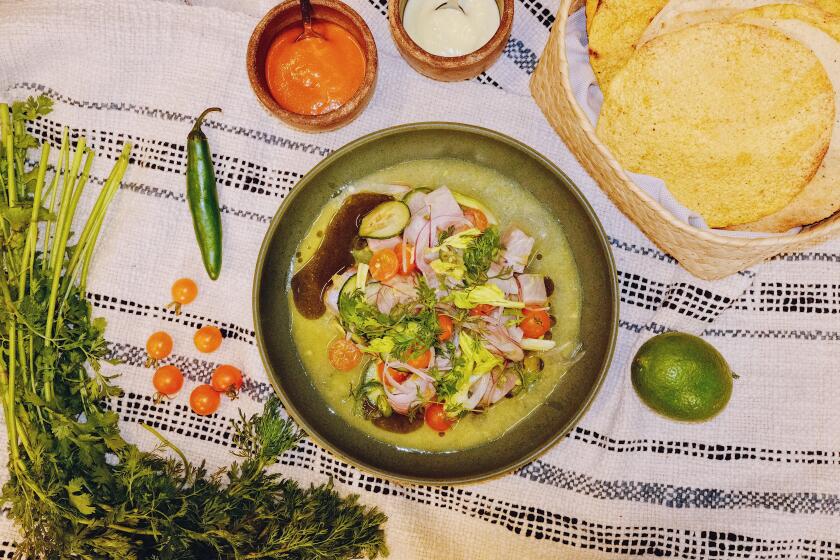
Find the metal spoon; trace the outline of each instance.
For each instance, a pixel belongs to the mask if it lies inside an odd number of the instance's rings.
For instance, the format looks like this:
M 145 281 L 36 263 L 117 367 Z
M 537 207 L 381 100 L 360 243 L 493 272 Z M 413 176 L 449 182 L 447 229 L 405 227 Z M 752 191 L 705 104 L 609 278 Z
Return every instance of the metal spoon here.
M 444 9 L 452 9 L 459 10 L 463 13 L 465 13 L 464 9 L 460 5 L 458 0 L 447 0 L 436 7 L 435 10 Z
M 312 29 L 312 8 L 310 0 L 300 0 L 300 6 L 303 25 L 303 32 L 297 37 L 296 41 L 315 38 L 320 39 L 324 38 Z

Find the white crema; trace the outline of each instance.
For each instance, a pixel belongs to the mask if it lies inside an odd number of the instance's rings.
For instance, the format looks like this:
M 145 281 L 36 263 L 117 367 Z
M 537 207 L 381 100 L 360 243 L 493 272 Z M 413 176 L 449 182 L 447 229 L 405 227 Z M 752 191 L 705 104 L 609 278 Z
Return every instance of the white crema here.
M 429 53 L 441 56 L 451 57 L 464 55 L 476 51 L 487 43 L 499 28 L 500 22 L 500 12 L 495 0 L 458 0 L 462 10 L 440 7 L 445 0 L 408 0 L 403 16 L 403 24 L 411 39 Z

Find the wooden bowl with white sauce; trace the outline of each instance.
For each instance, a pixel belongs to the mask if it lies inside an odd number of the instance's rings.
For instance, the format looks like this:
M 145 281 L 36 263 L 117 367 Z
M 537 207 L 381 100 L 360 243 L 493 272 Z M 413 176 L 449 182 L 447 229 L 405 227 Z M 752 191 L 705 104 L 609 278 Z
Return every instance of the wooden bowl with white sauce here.
M 434 48 L 423 48 L 412 36 L 406 28 L 404 21 L 407 5 L 411 2 L 431 2 L 439 7 L 446 0 L 388 0 L 388 15 L 392 36 L 399 51 L 410 66 L 423 75 L 439 81 L 459 81 L 473 78 L 491 66 L 499 58 L 507 43 L 511 32 L 514 14 L 514 0 L 495 0 L 499 13 L 499 26 L 488 40 L 471 52 L 450 56 L 433 53 Z M 466 3 L 473 0 L 459 0 Z M 450 9 L 443 7 L 437 10 Z

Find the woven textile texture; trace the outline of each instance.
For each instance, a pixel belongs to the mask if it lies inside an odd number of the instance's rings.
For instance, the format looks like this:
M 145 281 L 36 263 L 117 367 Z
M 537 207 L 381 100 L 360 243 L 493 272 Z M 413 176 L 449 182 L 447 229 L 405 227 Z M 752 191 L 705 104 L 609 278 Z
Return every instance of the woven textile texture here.
M 540 458 L 509 476 L 470 486 L 432 487 L 391 483 L 348 466 L 308 441 L 286 456 L 277 468 L 305 484 L 333 478 L 341 491 L 360 493 L 365 503 L 381 507 L 388 515 L 387 535 L 393 558 L 530 559 L 665 556 L 680 558 L 840 558 L 840 274 L 840 239 L 795 255 L 785 255 L 721 282 L 702 282 L 688 275 L 668 256 L 659 251 L 610 203 L 552 131 L 527 93 L 527 83 L 553 20 L 550 6 L 535 0 L 517 0 L 513 36 L 499 62 L 473 81 L 444 85 L 415 74 L 394 50 L 385 18 L 386 0 L 347 0 L 370 24 L 381 54 L 376 96 L 360 119 L 339 131 L 315 136 L 294 132 L 266 115 L 249 88 L 244 61 L 249 33 L 270 2 L 189 1 L 38 1 L 0 3 L 0 95 L 4 101 L 45 92 L 55 100 L 55 112 L 33 125 L 35 134 L 56 144 L 62 125 L 85 137 L 98 155 L 91 178 L 100 185 L 125 140 L 135 143 L 133 163 L 111 208 L 91 274 L 89 289 L 96 314 L 108 319 L 108 335 L 126 395 L 114 402 L 128 438 L 150 448 L 156 442 L 137 424 L 150 422 L 193 458 L 219 465 L 229 462 L 228 420 L 237 415 L 237 406 L 227 402 L 216 416 L 201 418 L 188 412 L 186 395 L 222 361 L 238 365 L 246 374 L 246 390 L 237 404 L 250 414 L 272 392 L 255 347 L 250 290 L 257 251 L 272 215 L 303 174 L 334 149 L 366 133 L 399 123 L 434 120 L 461 121 L 500 130 L 536 148 L 562 168 L 586 195 L 605 225 L 617 263 L 621 295 L 620 331 L 614 364 L 594 405 L 570 435 Z M 671 329 L 700 333 L 726 356 L 739 377 L 729 407 L 711 423 L 696 425 L 668 422 L 644 408 L 633 392 L 626 367 L 635 347 L 649 335 Z M 212 104 L 224 107 L 224 114 L 212 114 L 204 127 L 213 148 L 225 229 L 223 273 L 217 282 L 201 281 L 201 297 L 179 317 L 165 309 L 172 280 L 182 276 L 205 279 L 184 198 L 185 138 L 195 115 Z M 155 406 L 149 371 L 143 367 L 145 337 L 163 327 L 175 338 L 175 360 L 189 380 L 176 400 Z M 195 352 L 190 336 L 204 323 L 220 325 L 227 337 L 221 349 L 208 357 Z M 15 533 L 10 521 L 0 519 L 0 558 L 13 555 Z M 80 216 L 90 209 L 91 198 L 82 199 Z

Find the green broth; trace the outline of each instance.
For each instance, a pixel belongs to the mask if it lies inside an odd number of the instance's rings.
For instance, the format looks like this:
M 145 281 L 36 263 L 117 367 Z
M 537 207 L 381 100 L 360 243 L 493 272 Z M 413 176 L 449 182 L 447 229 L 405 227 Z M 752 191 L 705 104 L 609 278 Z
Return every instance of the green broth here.
M 430 188 L 445 186 L 477 199 L 487 206 L 498 218 L 502 230 L 514 224 L 536 239 L 535 254 L 540 255 L 528 266 L 528 271 L 547 275 L 554 281 L 555 290 L 550 299 L 552 313 L 558 321 L 551 333 L 557 344 L 555 349 L 541 355 L 545 362 L 545 368 L 540 377 L 529 390 L 499 402 L 480 414 L 469 414 L 443 437 L 426 426 L 410 434 L 397 434 L 380 429 L 355 413 L 349 385 L 358 383 L 361 369 L 346 373 L 335 371 L 327 359 L 327 345 L 338 333 L 329 313 L 316 320 L 308 320 L 298 313 L 289 295 L 293 326 L 292 332 L 300 357 L 314 384 L 332 411 L 354 427 L 378 439 L 406 449 L 437 452 L 459 450 L 477 446 L 500 437 L 544 402 L 568 368 L 569 359 L 577 346 L 581 300 L 579 278 L 572 254 L 558 221 L 532 196 L 507 177 L 485 167 L 455 159 L 435 159 L 405 162 L 375 173 L 346 187 L 324 209 L 300 244 L 292 270 L 297 271 L 314 253 L 331 218 L 349 194 L 375 189 L 376 185 L 394 183 Z

